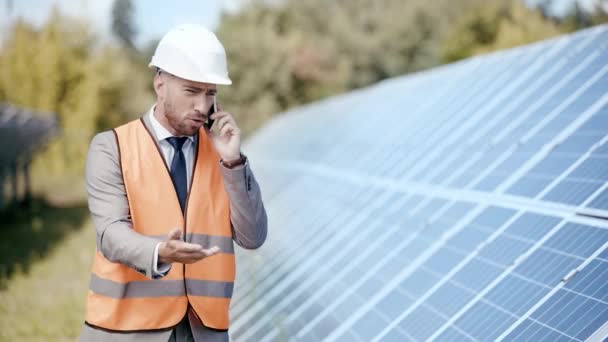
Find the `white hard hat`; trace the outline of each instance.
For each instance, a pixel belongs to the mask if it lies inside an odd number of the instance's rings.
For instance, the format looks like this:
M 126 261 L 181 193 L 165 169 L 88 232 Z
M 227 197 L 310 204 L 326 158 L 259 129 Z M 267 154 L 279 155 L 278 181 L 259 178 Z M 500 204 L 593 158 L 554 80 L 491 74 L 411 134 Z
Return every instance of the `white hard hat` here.
M 232 82 L 228 76 L 226 56 L 225 49 L 214 33 L 200 25 L 192 24 L 185 24 L 177 27 L 167 32 L 160 41 L 150 62 L 149 66 L 158 68 L 183 79 L 200 82 L 224 85 L 230 85 Z

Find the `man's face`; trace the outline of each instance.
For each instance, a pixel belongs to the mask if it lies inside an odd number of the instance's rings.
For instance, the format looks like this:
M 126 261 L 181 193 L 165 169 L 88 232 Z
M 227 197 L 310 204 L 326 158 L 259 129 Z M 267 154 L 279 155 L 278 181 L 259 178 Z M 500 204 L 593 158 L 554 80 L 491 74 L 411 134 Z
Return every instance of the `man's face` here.
M 213 99 L 217 92 L 215 84 L 204 83 L 186 80 L 161 71 L 154 77 L 154 86 L 157 96 L 157 110 L 162 108 L 160 120 L 168 126 L 170 132 L 175 135 L 180 135 L 191 136 L 196 133 L 207 119 L 207 114 L 213 103 Z

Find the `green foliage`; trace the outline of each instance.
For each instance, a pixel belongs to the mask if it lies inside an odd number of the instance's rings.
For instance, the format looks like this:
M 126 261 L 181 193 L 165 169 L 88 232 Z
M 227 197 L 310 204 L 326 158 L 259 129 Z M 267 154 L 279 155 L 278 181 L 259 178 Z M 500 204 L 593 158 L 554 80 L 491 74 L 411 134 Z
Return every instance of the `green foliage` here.
M 274 113 L 322 98 L 372 84 L 380 80 L 437 65 L 440 60 L 437 47 L 440 38 L 461 11 L 459 6 L 472 0 L 438 0 L 434 1 L 412 0 L 406 2 L 399 0 L 311 0 L 307 1 L 288 0 L 278 2 L 252 1 L 245 5 L 239 12 L 223 16 L 218 34 L 226 47 L 230 64 L 230 74 L 234 82 L 232 86 L 221 90 L 221 96 L 226 102 L 226 108 L 233 110 L 245 132 L 250 132 Z
M 502 1 L 498 2 L 482 2 L 473 6 L 468 13 L 455 25 L 455 29 L 446 38 L 443 43 L 442 49 L 443 61 L 451 62 L 478 54 L 512 47 L 525 44 L 555 36 L 563 32 L 554 22 L 544 17 L 540 11 L 528 8 L 520 1 Z
M 0 70 L 0 88 L 2 88 L 3 100 L 11 102 L 16 105 L 23 106 L 34 105 L 33 101 L 28 94 L 35 94 L 37 78 L 31 77 L 32 70 L 31 66 L 34 65 L 35 53 L 32 42 L 37 41 L 37 32 L 23 21 L 19 20 L 14 25 L 12 38 L 6 44 L 3 50 L 2 61 L 2 67 Z M 19 82 L 14 81 L 19 79 Z
M 608 0 L 596 0 L 594 9 L 590 12 L 583 10 L 577 1 L 573 1 L 568 14 L 560 17 L 552 16 L 550 9 L 553 4 L 552 0 L 541 1 L 536 8 L 528 8 L 522 0 L 515 1 L 499 0 L 492 2 L 479 0 L 472 3 L 467 12 L 454 26 L 452 33 L 447 35 L 442 43 L 442 60 L 447 63 L 479 54 L 514 47 L 545 39 L 561 34 L 608 22 Z
M 595 0 L 592 4 L 592 11 L 584 10 L 578 2 L 574 2 L 570 8 L 567 15 L 558 19 L 566 31 L 570 32 L 596 25 L 606 23 L 608 22 L 608 1 L 604 0 Z
M 98 46 L 84 22 L 68 18 L 55 10 L 40 30 L 22 21 L 16 21 L 10 35 L 0 51 L 0 101 L 5 101 L 40 112 L 57 113 L 61 133 L 34 161 L 34 175 L 43 175 L 48 182 L 54 178 L 81 177 L 90 140 L 95 132 L 113 127 L 140 113 L 153 102 L 149 85 L 151 78 L 144 64 L 134 60 L 129 52 L 110 46 Z

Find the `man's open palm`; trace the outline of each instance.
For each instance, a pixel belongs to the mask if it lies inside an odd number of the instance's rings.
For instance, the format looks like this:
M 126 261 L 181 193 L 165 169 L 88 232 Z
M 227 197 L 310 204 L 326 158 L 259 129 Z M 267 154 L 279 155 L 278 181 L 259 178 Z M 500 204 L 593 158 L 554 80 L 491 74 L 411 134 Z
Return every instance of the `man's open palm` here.
M 205 250 L 201 245 L 185 242 L 182 239 L 182 234 L 181 229 L 175 227 L 168 235 L 168 239 L 159 245 L 159 262 L 163 264 L 167 264 L 176 262 L 186 264 L 190 264 L 219 253 L 220 251 L 219 247 L 215 246 Z

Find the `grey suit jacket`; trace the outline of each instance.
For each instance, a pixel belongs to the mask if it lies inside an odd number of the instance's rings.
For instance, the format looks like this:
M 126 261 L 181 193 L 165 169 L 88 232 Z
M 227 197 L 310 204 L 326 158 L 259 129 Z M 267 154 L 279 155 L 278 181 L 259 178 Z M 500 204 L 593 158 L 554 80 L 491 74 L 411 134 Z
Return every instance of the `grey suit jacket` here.
M 89 207 L 96 232 L 97 249 L 110 261 L 122 263 L 152 278 L 154 251 L 159 240 L 141 235 L 132 229 L 129 207 L 120 167 L 118 146 L 113 131 L 106 131 L 96 135 L 91 142 L 86 164 L 86 180 Z M 267 237 L 267 216 L 262 200 L 259 186 L 247 162 L 244 166 L 229 169 L 220 165 L 225 187 L 230 199 L 230 210 L 234 241 L 243 248 L 250 249 L 259 248 Z M 80 341 L 158 341 L 167 342 L 172 331 L 126 333 L 110 332 L 84 325 Z M 227 340 L 227 333 L 223 332 L 218 333 L 205 328 L 196 318 L 191 318 L 190 323 L 195 340 Z M 151 127 L 148 116 L 144 115 L 145 126 Z M 168 232 L 174 227 L 166 227 Z

